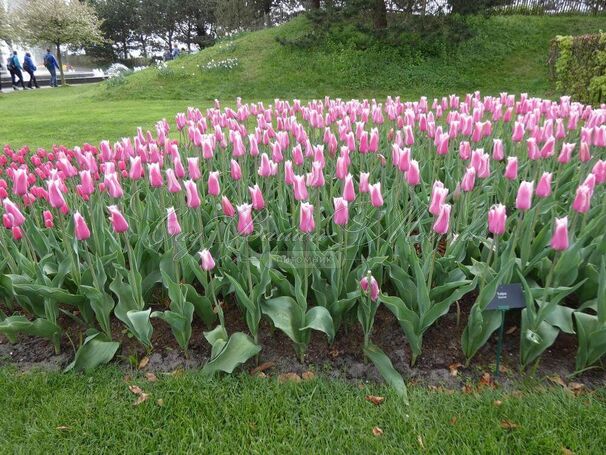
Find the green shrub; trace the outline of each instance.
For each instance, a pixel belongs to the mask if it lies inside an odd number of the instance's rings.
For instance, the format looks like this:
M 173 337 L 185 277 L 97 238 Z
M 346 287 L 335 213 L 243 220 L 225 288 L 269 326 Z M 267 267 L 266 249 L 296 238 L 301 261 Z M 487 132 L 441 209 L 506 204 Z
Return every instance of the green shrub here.
M 561 93 L 565 93 L 583 102 L 598 103 L 606 99 L 606 32 L 588 35 L 576 36 L 559 36 L 552 40 L 549 64 L 551 77 L 557 91 Z

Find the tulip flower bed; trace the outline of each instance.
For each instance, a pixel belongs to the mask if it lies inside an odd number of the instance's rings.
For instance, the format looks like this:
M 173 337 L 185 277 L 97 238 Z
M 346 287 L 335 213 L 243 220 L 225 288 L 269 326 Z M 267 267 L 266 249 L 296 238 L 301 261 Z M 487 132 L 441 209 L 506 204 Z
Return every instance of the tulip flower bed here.
M 212 348 L 204 373 L 229 372 L 261 352 L 259 327 L 263 318 L 288 336 L 297 355 L 303 358 L 313 330 L 325 334 L 327 344 L 347 335 L 347 327 L 359 323 L 363 333 L 360 349 L 395 389 L 405 394 L 404 382 L 380 348 L 372 342 L 373 326 L 379 305 L 393 313 L 408 340 L 412 365 L 423 351 L 424 334 L 446 313 L 457 313 L 457 322 L 466 325 L 459 343 L 469 362 L 501 324 L 501 313 L 487 308 L 501 284 L 522 283 L 526 307 L 521 313 L 519 361 L 522 367 L 531 366 L 562 332 L 578 337 L 577 370 L 592 366 L 606 353 L 606 205 L 604 186 L 606 179 L 606 110 L 576 103 L 564 96 L 559 102 L 505 94 L 493 97 L 472 94 L 411 102 L 389 97 L 385 102 L 329 99 L 306 103 L 277 100 L 271 105 L 238 103 L 234 110 L 219 104 L 203 113 L 193 108 L 176 116 L 175 126 L 164 120 L 155 129 L 114 143 L 34 151 L 5 149 L 0 158 L 0 186 L 3 208 L 0 331 L 13 342 L 20 333 L 47 338 L 59 350 L 67 322 L 78 326 L 82 336 L 70 368 L 88 369 L 112 359 L 120 347 L 115 335 L 117 324 L 146 349 L 152 351 L 153 318 L 166 324 L 185 353 L 192 337 L 192 320 L 198 317 L 208 328 L 203 335 Z M 247 329 L 228 334 L 224 308 L 236 307 Z M 460 301 L 473 302 L 467 321 L 460 319 Z

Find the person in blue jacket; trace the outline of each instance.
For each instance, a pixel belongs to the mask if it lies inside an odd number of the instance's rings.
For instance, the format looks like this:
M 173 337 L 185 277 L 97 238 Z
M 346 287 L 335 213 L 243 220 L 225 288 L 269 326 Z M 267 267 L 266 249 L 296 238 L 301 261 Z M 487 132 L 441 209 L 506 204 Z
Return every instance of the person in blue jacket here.
M 40 88 L 37 82 L 35 75 L 35 71 L 37 71 L 37 68 L 29 52 L 26 52 L 23 65 L 23 69 L 29 74 L 28 88 L 32 90 L 35 85 L 35 88 Z
M 7 65 L 9 70 L 13 73 L 15 77 L 18 81 L 15 80 L 13 84 L 13 88 L 16 89 L 20 83 L 23 89 L 25 89 L 25 86 L 22 71 L 22 67 L 17 54 L 17 51 L 13 51 L 13 53 L 9 60 Z
M 57 87 L 57 74 L 56 70 L 60 68 L 55 57 L 51 52 L 50 48 L 48 47 L 47 52 L 44 56 L 44 62 L 43 60 L 44 65 L 50 74 L 50 87 Z

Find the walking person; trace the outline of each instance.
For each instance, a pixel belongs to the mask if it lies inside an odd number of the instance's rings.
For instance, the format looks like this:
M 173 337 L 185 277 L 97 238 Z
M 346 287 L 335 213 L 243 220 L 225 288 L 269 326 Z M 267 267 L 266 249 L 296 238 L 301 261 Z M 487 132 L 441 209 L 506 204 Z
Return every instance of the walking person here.
M 19 84 L 25 91 L 25 86 L 22 71 L 22 67 L 18 57 L 17 51 L 13 51 L 13 55 L 10 57 L 9 62 L 10 67 L 8 68 L 10 72 L 12 68 L 12 73 L 14 73 L 13 82 L 13 87 L 16 91 Z
M 57 74 L 56 70 L 60 68 L 55 57 L 51 52 L 50 48 L 48 48 L 43 61 L 44 65 L 50 74 L 50 87 L 57 87 Z
M 15 74 L 13 69 L 12 68 L 12 56 L 9 56 L 6 61 L 6 68 L 10 75 L 11 79 L 11 84 L 14 90 L 17 90 L 15 83 Z
M 31 52 L 26 52 L 24 59 L 23 68 L 29 75 L 28 88 L 31 89 L 36 88 L 40 88 L 40 87 L 35 76 L 35 71 L 37 71 L 37 68 L 31 56 Z

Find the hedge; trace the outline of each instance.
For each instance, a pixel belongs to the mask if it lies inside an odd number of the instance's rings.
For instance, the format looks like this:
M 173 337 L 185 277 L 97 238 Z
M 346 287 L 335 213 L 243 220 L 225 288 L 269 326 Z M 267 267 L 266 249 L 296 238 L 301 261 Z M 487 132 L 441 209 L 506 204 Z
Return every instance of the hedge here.
M 580 101 L 588 103 L 599 103 L 606 100 L 606 33 L 602 33 L 577 36 L 558 36 L 552 40 L 549 63 L 551 77 L 557 91 L 571 96 Z

